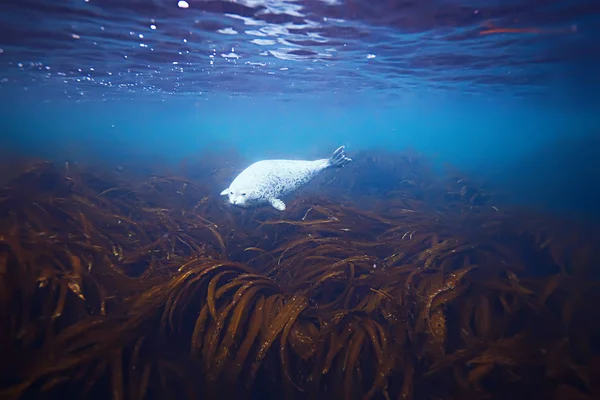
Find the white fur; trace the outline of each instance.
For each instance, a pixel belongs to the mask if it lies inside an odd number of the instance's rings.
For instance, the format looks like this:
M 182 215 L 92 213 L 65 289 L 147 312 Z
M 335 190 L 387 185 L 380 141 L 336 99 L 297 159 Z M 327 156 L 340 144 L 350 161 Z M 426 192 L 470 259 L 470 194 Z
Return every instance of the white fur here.
M 227 195 L 230 204 L 241 207 L 247 207 L 268 204 L 281 211 L 285 210 L 286 206 L 281 197 L 291 193 L 308 183 L 323 170 L 333 167 L 341 167 L 352 160 L 344 155 L 344 147 L 340 146 L 333 154 L 331 158 L 311 161 L 297 160 L 265 160 L 254 163 L 241 172 L 226 189 L 222 191 L 220 195 Z

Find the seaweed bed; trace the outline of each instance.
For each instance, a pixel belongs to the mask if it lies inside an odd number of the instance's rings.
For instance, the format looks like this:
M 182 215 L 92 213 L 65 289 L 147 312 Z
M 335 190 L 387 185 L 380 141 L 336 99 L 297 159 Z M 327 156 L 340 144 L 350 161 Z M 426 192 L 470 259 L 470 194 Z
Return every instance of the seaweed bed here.
M 347 168 L 322 175 L 281 213 L 268 207 L 246 210 L 228 207 L 217 194 L 239 169 L 227 165 L 214 169 L 220 159 L 207 154 L 176 176 L 134 173 L 129 169 L 41 162 L 31 164 L 0 189 L 0 398 L 5 399 L 83 398 L 114 399 L 168 398 L 353 399 L 600 399 L 600 260 L 594 244 L 600 243 L 597 229 L 552 217 L 495 205 L 493 196 L 457 173 L 436 176 L 423 158 L 406 153 L 376 155 L 362 153 Z

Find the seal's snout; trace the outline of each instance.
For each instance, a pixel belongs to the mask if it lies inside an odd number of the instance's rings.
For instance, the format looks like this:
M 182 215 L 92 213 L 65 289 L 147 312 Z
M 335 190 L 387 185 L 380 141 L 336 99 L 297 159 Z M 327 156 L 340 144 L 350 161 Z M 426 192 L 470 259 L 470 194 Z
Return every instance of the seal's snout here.
M 241 207 L 245 206 L 244 205 L 244 201 L 241 200 L 243 199 L 240 199 L 234 196 L 230 196 L 228 199 L 228 203 L 231 205 Z
M 231 201 L 232 205 L 234 205 L 240 207 L 246 207 L 247 205 L 244 201 L 237 199 Z

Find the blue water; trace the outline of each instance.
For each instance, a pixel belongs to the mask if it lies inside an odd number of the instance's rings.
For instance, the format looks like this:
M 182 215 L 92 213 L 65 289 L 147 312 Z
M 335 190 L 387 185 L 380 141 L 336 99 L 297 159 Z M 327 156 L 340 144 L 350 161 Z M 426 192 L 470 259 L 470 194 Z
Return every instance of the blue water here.
M 314 0 L 306 1 L 245 0 L 237 1 L 164 0 L 5 0 L 0 3 L 0 157 L 9 158 L 16 154 L 74 161 L 158 160 L 175 163 L 208 150 L 234 149 L 252 161 L 267 157 L 323 157 L 343 143 L 350 155 L 361 150 L 400 150 L 411 148 L 480 177 L 503 189 L 513 201 L 577 214 L 598 215 L 600 175 L 600 77 L 600 4 L 597 0 L 565 1 Z

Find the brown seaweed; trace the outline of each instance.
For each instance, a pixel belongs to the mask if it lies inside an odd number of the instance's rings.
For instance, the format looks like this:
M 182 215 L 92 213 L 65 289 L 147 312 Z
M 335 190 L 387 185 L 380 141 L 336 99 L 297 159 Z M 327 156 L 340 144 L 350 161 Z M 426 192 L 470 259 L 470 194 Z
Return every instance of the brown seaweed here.
M 267 207 L 247 210 L 229 208 L 218 196 L 220 186 L 234 171 L 233 167 L 188 166 L 189 176 L 138 176 L 126 171 L 75 164 L 32 163 L 0 189 L 0 394 L 5 399 L 67 397 L 128 399 L 203 398 L 486 399 L 591 399 L 600 396 L 597 377 L 600 372 L 600 283 L 597 230 L 559 219 L 498 206 L 492 202 L 493 196 L 463 176 L 436 177 L 423 159 L 415 154 L 383 154 L 357 156 L 357 164 L 316 182 L 282 214 Z M 377 186 L 368 177 L 377 176 L 385 183 Z

